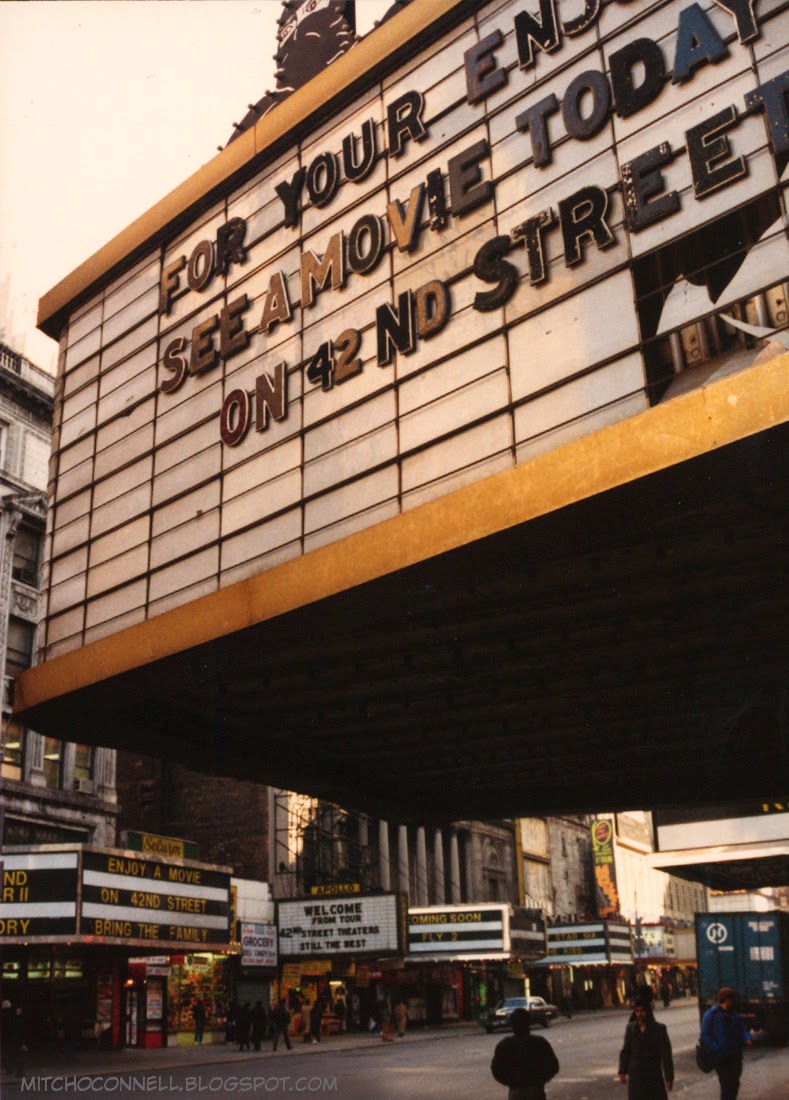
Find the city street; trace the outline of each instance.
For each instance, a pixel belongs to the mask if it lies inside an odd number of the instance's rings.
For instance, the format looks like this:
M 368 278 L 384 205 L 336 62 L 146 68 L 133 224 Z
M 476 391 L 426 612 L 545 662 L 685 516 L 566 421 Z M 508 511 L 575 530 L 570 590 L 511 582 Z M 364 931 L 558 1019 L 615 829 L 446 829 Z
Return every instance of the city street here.
M 291 1092 L 343 1100 L 506 1100 L 506 1091 L 493 1080 L 488 1066 L 500 1034 L 488 1035 L 480 1028 L 464 1026 L 440 1031 L 412 1032 L 403 1040 L 390 1043 L 361 1035 L 330 1039 L 319 1046 L 295 1044 L 292 1051 L 240 1053 L 228 1046 L 80 1055 L 69 1061 L 28 1068 L 24 1081 L 4 1081 L 3 1097 L 15 1099 L 21 1095 L 165 1098 L 179 1093 L 188 1096 L 274 1095 Z M 627 1014 L 606 1012 L 556 1021 L 548 1031 L 535 1030 L 549 1039 L 560 1061 L 560 1074 L 548 1087 L 548 1100 L 625 1100 L 626 1091 L 616 1078 L 617 1058 Z M 684 1002 L 656 1014 L 668 1026 L 675 1053 L 676 1079 L 674 1094 L 693 1100 L 718 1100 L 716 1075 L 703 1076 L 696 1067 L 693 1054 L 698 1028 L 696 1003 Z M 748 1052 L 739 1100 L 784 1100 L 789 1069 L 789 1051 L 756 1046 Z

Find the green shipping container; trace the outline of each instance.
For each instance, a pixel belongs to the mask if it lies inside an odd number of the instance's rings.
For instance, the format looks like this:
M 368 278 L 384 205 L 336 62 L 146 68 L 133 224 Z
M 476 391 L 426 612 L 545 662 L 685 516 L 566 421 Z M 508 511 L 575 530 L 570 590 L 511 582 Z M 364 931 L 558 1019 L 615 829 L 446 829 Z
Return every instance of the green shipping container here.
M 763 912 L 706 913 L 696 915 L 696 932 L 699 986 L 699 1003 L 701 1014 L 717 1002 L 718 989 L 727 986 L 734 988 L 738 995 L 738 1008 L 754 1029 L 764 1029 L 778 1037 L 789 1031 L 789 916 L 782 911 Z

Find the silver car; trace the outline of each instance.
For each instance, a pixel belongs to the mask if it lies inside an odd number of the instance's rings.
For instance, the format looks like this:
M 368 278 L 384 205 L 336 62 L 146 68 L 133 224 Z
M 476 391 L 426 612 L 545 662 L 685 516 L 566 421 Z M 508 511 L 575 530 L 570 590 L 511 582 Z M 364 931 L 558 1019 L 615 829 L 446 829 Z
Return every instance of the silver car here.
M 480 1016 L 480 1021 L 488 1033 L 492 1033 L 496 1028 L 509 1028 L 512 1013 L 519 1008 L 528 1010 L 531 1025 L 537 1023 L 546 1028 L 550 1026 L 551 1020 L 557 1018 L 558 1010 L 556 1006 L 550 1004 L 540 997 L 510 997 L 499 1002 L 493 1009 L 484 1011 Z

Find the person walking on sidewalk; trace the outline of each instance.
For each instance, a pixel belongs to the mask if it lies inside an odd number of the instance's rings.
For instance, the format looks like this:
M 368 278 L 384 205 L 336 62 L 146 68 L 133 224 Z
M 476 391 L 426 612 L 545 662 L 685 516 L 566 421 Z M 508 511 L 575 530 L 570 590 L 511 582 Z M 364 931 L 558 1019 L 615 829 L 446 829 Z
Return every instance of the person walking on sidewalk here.
M 305 999 L 301 1005 L 299 1011 L 299 1018 L 296 1023 L 296 1028 L 301 1027 L 302 1041 L 306 1044 L 310 1043 L 310 1033 L 311 1007 L 310 1002 Z
M 206 1010 L 203 1001 L 198 999 L 194 1005 L 193 1010 L 193 1017 L 195 1030 L 194 1037 L 196 1044 L 202 1044 L 203 1040 L 206 1021 Z
M 245 1002 L 241 1007 L 239 1011 L 236 1028 L 236 1035 L 239 1046 L 239 1052 L 250 1049 L 251 1009 L 249 1002 Z
M 527 1009 L 519 1008 L 514 1011 L 510 1019 L 513 1035 L 506 1037 L 497 1044 L 491 1065 L 491 1073 L 497 1081 L 509 1088 L 508 1100 L 546 1100 L 545 1085 L 559 1072 L 559 1064 L 551 1045 L 542 1036 L 531 1036 L 529 1015 Z
M 622 1048 L 619 1058 L 619 1080 L 628 1086 L 628 1100 L 667 1100 L 667 1092 L 673 1089 L 674 1073 L 672 1050 L 666 1026 L 656 1021 L 653 1014 L 651 1000 L 637 998 L 632 1019 L 627 1024 Z
M 394 1012 L 395 1021 L 397 1032 L 397 1036 L 401 1038 L 405 1036 L 407 1026 L 409 1018 L 408 1010 L 405 1001 L 401 1000 L 395 1005 Z
M 281 1035 L 283 1039 L 288 1050 L 292 1050 L 292 1045 L 288 1034 L 291 1017 L 284 998 L 280 998 L 279 1002 L 272 1012 L 273 1036 L 273 1051 L 277 1051 L 278 1041 Z
M 317 996 L 309 1012 L 309 1033 L 312 1044 L 320 1043 L 321 1029 L 321 1023 L 323 1015 L 323 1001 Z
M 262 1039 L 265 1037 L 268 1019 L 266 1010 L 261 1000 L 257 1000 L 250 1013 L 252 1045 L 255 1051 L 260 1051 Z
M 715 1057 L 715 1069 L 720 1085 L 720 1100 L 737 1100 L 742 1072 L 744 1047 L 752 1045 L 751 1033 L 740 1016 L 735 1010 L 737 995 L 735 990 L 729 987 L 722 987 L 718 995 L 718 1004 L 709 1009 L 702 1018 L 701 1031 L 701 1041 Z

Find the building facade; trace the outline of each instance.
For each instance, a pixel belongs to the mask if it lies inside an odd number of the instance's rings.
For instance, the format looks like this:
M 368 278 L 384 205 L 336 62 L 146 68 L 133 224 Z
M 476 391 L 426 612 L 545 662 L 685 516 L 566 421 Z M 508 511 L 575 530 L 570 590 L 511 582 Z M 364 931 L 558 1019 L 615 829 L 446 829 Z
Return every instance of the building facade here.
M 52 429 L 54 379 L 6 345 L 0 344 L 0 613 L 0 648 L 4 673 L 2 697 L 2 785 L 0 795 L 3 847 L 59 843 L 113 844 L 115 839 L 115 750 L 77 743 L 78 729 L 74 729 L 74 742 L 64 742 L 28 729 L 12 715 L 14 682 L 17 674 L 35 662 L 37 628 L 42 613 L 41 598 L 50 444 Z

